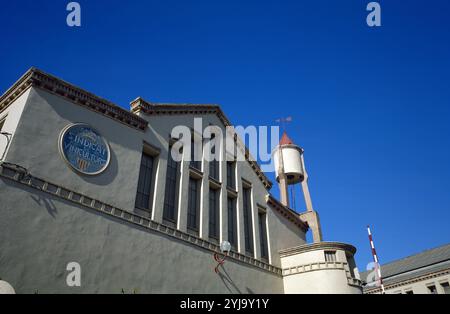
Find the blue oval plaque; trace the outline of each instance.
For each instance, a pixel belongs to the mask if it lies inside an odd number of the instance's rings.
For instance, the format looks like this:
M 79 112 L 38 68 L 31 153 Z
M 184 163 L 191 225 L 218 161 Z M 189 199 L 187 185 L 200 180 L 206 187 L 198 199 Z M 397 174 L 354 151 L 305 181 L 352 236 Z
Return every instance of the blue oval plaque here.
M 108 143 L 105 140 L 95 129 L 86 124 L 74 124 L 66 127 L 62 132 L 60 138 L 60 150 L 62 155 L 65 160 L 72 168 L 81 173 L 88 175 L 97 175 L 103 172 L 108 167 L 110 160 L 110 151 Z

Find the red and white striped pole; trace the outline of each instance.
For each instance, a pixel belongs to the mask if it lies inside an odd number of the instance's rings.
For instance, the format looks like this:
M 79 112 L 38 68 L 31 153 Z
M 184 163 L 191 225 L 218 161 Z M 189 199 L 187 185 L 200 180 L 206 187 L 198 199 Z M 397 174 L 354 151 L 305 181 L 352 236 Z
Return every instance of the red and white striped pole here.
M 383 295 L 384 293 L 385 295 L 385 289 L 382 278 L 381 272 L 381 268 L 374 244 L 371 231 L 370 226 L 367 226 L 368 234 L 371 248 L 374 261 L 375 265 L 375 269 L 377 277 L 378 277 L 378 281 L 381 287 Z

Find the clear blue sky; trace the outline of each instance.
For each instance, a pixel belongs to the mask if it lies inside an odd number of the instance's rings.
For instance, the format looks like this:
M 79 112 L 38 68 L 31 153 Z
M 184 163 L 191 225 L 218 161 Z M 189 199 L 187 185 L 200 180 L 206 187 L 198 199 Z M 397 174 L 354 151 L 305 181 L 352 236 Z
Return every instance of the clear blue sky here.
M 357 263 L 363 270 L 371 258 L 365 227 L 371 223 L 381 262 L 385 262 L 450 242 L 450 90 L 449 86 L 450 60 L 450 2 L 446 0 L 403 1 L 397 0 L 381 1 L 383 26 L 375 30 L 365 24 L 367 0 L 306 1 L 216 0 L 162 1 L 79 1 L 82 7 L 82 28 L 70 28 L 65 25 L 67 0 L 23 1 L 2 1 L 0 9 L 0 89 L 4 91 L 31 66 L 36 66 L 127 108 L 130 101 L 138 96 L 157 102 L 217 103 L 221 105 L 233 123 L 241 125 L 271 125 L 277 117 L 292 115 L 295 121 L 287 128 L 291 137 L 306 150 L 306 160 L 310 176 L 310 188 L 316 210 L 320 212 L 326 240 L 344 241 L 357 245 Z

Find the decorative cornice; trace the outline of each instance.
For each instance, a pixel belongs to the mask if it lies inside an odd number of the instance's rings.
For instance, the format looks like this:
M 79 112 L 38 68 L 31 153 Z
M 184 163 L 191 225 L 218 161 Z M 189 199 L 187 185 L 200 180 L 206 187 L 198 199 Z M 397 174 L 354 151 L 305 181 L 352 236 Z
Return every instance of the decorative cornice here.
M 356 249 L 353 245 L 343 243 L 335 242 L 318 242 L 320 243 L 315 243 L 302 245 L 297 247 L 290 248 L 279 251 L 280 257 L 285 257 L 289 256 L 317 250 L 343 250 L 350 253 L 354 255 L 356 253 Z
M 231 123 L 219 106 L 210 104 L 172 104 L 152 103 L 148 102 L 140 97 L 138 97 L 130 103 L 131 111 L 136 114 L 142 112 L 147 115 L 172 115 L 195 114 L 201 115 L 210 114 L 216 114 L 225 127 L 232 126 Z M 256 161 L 251 156 L 248 148 L 240 141 L 238 141 L 238 146 L 241 150 L 250 165 L 266 188 L 266 189 L 270 190 L 273 184 L 265 175 Z
M 64 200 L 100 213 L 107 216 L 111 216 L 133 225 L 157 232 L 196 246 L 202 249 L 207 250 L 213 253 L 221 253 L 220 246 L 216 244 L 193 235 L 154 221 L 130 211 L 124 210 L 86 195 L 74 191 L 57 184 L 52 183 L 41 178 L 35 177 L 25 171 L 26 169 L 14 164 L 4 163 L 0 163 L 0 178 L 4 178 Z M 281 277 L 281 268 L 274 266 L 262 261 L 234 251 L 231 251 L 226 258 L 249 265 L 274 274 Z
M 445 269 L 447 270 L 436 271 L 438 272 L 433 272 L 423 275 L 418 276 L 408 280 L 403 281 L 399 281 L 392 283 L 385 284 L 384 283 L 386 291 L 388 289 L 392 289 L 404 286 L 434 278 L 450 274 L 450 269 Z M 365 287 L 364 289 L 364 293 L 367 294 L 374 294 L 381 293 L 381 288 L 377 287 Z
M 138 97 L 130 103 L 131 108 L 132 112 L 137 113 L 141 111 L 148 115 L 169 115 L 192 114 L 216 114 L 222 123 L 226 126 L 230 126 L 231 124 L 219 106 L 214 104 L 180 104 L 158 103 L 152 103 L 147 101 L 140 97 Z
M 267 203 L 274 209 L 287 219 L 292 222 L 299 227 L 306 233 L 307 232 L 309 228 L 307 224 L 300 219 L 299 215 L 289 208 L 280 203 L 278 200 L 271 195 L 267 195 Z
M 295 266 L 287 268 L 283 268 L 282 271 L 283 276 L 288 276 L 316 271 L 323 270 L 345 270 L 345 265 L 347 265 L 347 263 L 343 262 L 314 262 L 316 263 L 312 263 Z
M 31 68 L 10 88 L 0 97 L 0 113 L 10 106 L 12 103 L 30 87 L 36 87 L 58 96 L 63 97 L 73 103 L 89 109 L 128 126 L 142 131 L 146 129 L 148 122 L 134 114 L 110 102 L 71 84 L 53 76 L 35 68 Z
M 348 263 L 344 262 L 316 262 L 312 263 L 300 265 L 282 269 L 282 273 L 283 277 L 284 277 L 317 271 L 337 270 L 341 270 L 345 271 L 347 279 L 347 283 L 350 285 L 359 287 L 360 289 L 362 286 L 362 280 L 352 277 L 350 272 Z

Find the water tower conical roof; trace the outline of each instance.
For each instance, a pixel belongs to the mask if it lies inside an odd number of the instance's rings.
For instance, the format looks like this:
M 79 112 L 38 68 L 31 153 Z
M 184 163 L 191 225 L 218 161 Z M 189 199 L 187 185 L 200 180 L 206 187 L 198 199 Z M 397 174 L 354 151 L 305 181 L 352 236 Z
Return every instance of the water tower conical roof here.
M 284 132 L 281 139 L 279 143 L 279 145 L 293 145 L 294 143 L 289 137 L 286 132 Z

